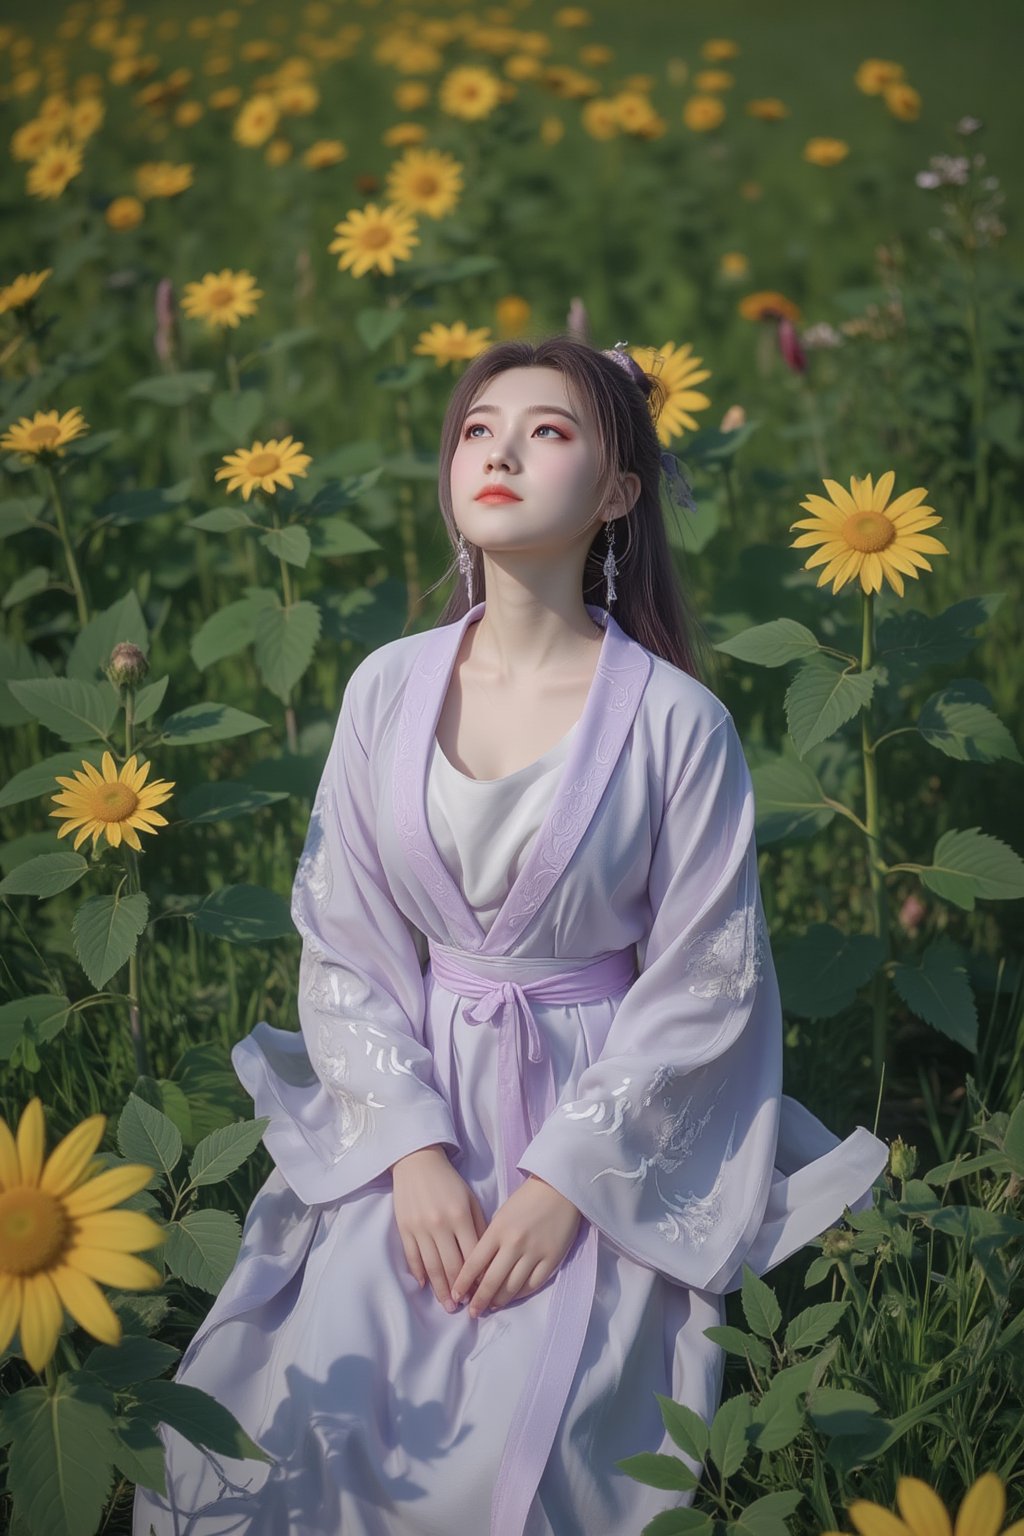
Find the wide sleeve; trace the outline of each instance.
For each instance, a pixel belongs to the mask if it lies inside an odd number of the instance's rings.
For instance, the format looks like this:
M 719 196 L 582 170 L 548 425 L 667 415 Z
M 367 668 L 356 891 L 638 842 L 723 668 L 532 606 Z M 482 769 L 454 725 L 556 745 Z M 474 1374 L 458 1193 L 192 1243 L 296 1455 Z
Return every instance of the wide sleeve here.
M 540 1127 L 517 1166 L 558 1188 L 622 1253 L 683 1285 L 722 1293 L 740 1283 L 744 1260 L 759 1274 L 843 1216 L 843 1207 L 870 1204 L 872 1182 L 885 1163 L 888 1147 L 861 1126 L 842 1143 L 803 1106 L 782 1094 L 782 1009 L 759 885 L 752 782 L 732 716 L 725 712 L 692 753 L 665 801 L 649 870 L 650 929 L 640 953 L 640 972 L 619 1005 L 601 1052 Z
M 359 717 L 359 667 L 346 688 L 329 755 L 314 800 L 309 828 L 292 887 L 291 915 L 302 939 L 298 991 L 299 1032 L 273 1028 L 263 1020 L 231 1052 L 236 1072 L 254 1101 L 254 1114 L 271 1116 L 263 1140 L 281 1173 L 298 1196 L 311 1205 L 347 1195 L 389 1170 L 393 1163 L 414 1150 L 437 1143 L 459 1148 L 450 1109 L 434 1080 L 432 1055 L 423 1042 L 425 991 L 414 928 L 394 902 L 376 847 L 372 770 Z

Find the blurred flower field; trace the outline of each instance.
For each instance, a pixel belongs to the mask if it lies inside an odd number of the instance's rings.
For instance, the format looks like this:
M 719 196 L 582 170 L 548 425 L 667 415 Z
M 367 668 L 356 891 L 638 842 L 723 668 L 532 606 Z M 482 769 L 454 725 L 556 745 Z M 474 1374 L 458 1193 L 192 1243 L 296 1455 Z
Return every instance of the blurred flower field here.
M 242 1219 L 272 1164 L 227 1053 L 258 1019 L 294 1028 L 299 946 L 288 895 L 347 676 L 368 650 L 437 618 L 457 571 L 437 502 L 437 443 L 447 394 L 466 362 L 498 340 L 565 330 L 605 348 L 622 339 L 668 391 L 657 429 L 693 487 L 684 509 L 666 501 L 667 530 L 706 627 L 712 685 L 735 716 L 756 783 L 761 882 L 786 1017 L 786 1087 L 837 1130 L 869 1125 L 893 1148 L 876 1204 L 730 1299 L 725 1400 L 711 1429 L 664 1402 L 674 1439 L 709 1467 L 690 1510 L 656 1533 L 894 1531 L 969 1536 L 1021 1536 L 1024 1124 L 1021 503 L 1024 496 L 1024 302 L 1011 100 L 989 89 L 971 48 L 950 91 L 948 6 L 923 27 L 874 7 L 840 27 L 803 6 L 804 53 L 780 69 L 756 6 L 650 6 L 648 36 L 621 7 L 326 0 L 207 9 L 74 0 L 47 13 L 0 16 L 0 563 L 0 1528 L 27 1536 L 129 1532 L 132 1484 L 160 1485 L 160 1422 L 223 1454 L 262 1455 L 225 1410 L 169 1377 L 238 1254 Z M 633 1456 L 629 1473 L 668 1490 L 690 1487 L 682 1461 Z

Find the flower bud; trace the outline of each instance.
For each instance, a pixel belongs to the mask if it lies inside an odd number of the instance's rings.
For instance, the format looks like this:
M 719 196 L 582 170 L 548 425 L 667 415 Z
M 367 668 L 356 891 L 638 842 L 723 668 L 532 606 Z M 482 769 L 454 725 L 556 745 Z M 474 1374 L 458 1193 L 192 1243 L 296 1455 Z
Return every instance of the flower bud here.
M 830 1257 L 836 1257 L 845 1255 L 853 1251 L 856 1241 L 855 1234 L 847 1230 L 836 1227 L 827 1230 L 823 1235 L 823 1255 Z
M 890 1145 L 890 1171 L 893 1177 L 904 1181 L 912 1177 L 918 1163 L 918 1155 L 916 1147 L 907 1145 L 898 1134 Z
M 129 642 L 119 642 L 113 649 L 106 669 L 106 674 L 112 683 L 119 688 L 125 686 L 137 687 L 145 678 L 149 670 L 149 664 L 144 654 L 138 646 Z

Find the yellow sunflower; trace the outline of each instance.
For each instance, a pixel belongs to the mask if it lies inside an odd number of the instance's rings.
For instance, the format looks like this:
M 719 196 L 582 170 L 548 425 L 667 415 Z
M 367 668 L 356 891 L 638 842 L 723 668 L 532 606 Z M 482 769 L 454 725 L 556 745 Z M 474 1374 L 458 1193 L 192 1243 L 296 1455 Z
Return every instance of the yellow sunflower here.
M 316 141 L 305 150 L 302 157 L 303 164 L 308 168 L 315 170 L 329 168 L 343 161 L 348 156 L 348 149 L 342 141 L 335 139 L 324 139 Z
M 884 88 L 883 95 L 886 105 L 893 116 L 902 121 L 914 121 L 919 117 L 922 99 L 919 92 L 905 82 L 896 82 Z
M 737 57 L 739 53 L 739 45 L 731 39 L 713 38 L 705 41 L 701 48 L 701 57 L 710 62 L 716 62 Z
M 262 145 L 270 138 L 277 126 L 281 112 L 274 97 L 267 93 L 259 93 L 250 98 L 241 109 L 233 127 L 233 136 L 236 142 L 247 147 L 256 147 Z
M 395 261 L 409 259 L 413 245 L 419 244 L 416 218 L 405 210 L 389 203 L 381 207 L 371 202 L 364 210 L 351 209 L 346 218 L 335 226 L 336 237 L 328 247 L 329 252 L 339 254 L 338 269 L 351 268 L 353 277 L 361 277 L 373 267 L 388 275 L 393 275 Z
M 881 94 L 885 86 L 902 79 L 904 74 L 904 67 L 893 61 L 869 57 L 859 65 L 854 76 L 855 85 L 863 94 L 874 95 Z
M 808 140 L 802 152 L 803 158 L 810 163 L 824 167 L 830 167 L 842 161 L 849 153 L 849 146 L 844 140 L 828 137 L 815 137 Z
M 105 835 L 108 845 L 116 849 L 123 841 L 139 853 L 143 850 L 136 829 L 154 834 L 157 825 L 167 825 L 167 819 L 154 809 L 169 798 L 176 781 L 156 780 L 144 788 L 145 781 L 152 765 L 148 762 L 138 769 L 136 753 L 131 755 L 119 772 L 110 751 L 105 751 L 101 758 L 102 774 L 87 760 L 72 778 L 56 775 L 57 782 L 64 786 L 64 792 L 50 797 L 60 807 L 49 813 L 51 817 L 65 818 L 57 833 L 59 839 L 78 827 L 74 850 L 91 834 L 94 851 L 101 835 Z
M 462 166 L 451 154 L 434 149 L 423 150 L 410 148 L 388 173 L 386 191 L 391 203 L 415 214 L 422 214 L 438 220 L 451 212 L 458 202 L 463 187 Z
M 798 306 L 778 291 L 768 290 L 760 290 L 747 295 L 738 303 L 738 311 L 743 318 L 754 321 L 766 319 L 775 320 L 786 318 L 794 322 L 800 319 L 801 312 Z
M 918 1478 L 901 1474 L 897 1482 L 896 1498 L 902 1520 L 883 1506 L 864 1499 L 853 1500 L 847 1512 L 860 1536 L 998 1536 L 1005 1511 L 1005 1488 L 998 1474 L 992 1471 L 981 1474 L 968 1490 L 959 1507 L 954 1525 L 945 1506 L 934 1489 Z M 1024 1536 L 1024 1520 L 1018 1520 L 1005 1529 L 1001 1536 Z M 825 1532 L 822 1536 L 841 1536 L 841 1533 Z
M 692 355 L 691 343 L 678 347 L 670 340 L 657 349 L 640 347 L 630 348 L 630 355 L 648 372 L 654 373 L 657 369 L 656 358 L 663 358 L 657 376 L 665 391 L 665 399 L 657 418 L 656 424 L 659 441 L 666 446 L 685 429 L 696 431 L 699 426 L 691 411 L 710 407 L 711 401 L 707 396 L 693 387 L 711 376 L 710 371 L 699 367 L 703 359 Z
M 782 99 L 769 97 L 751 99 L 746 106 L 747 114 L 757 119 L 768 122 L 780 121 L 790 114 Z
M 248 500 L 255 488 L 272 494 L 279 484 L 290 490 L 293 485 L 292 476 L 305 476 L 312 457 L 301 452 L 303 445 L 289 436 L 280 440 L 254 441 L 250 449 L 243 448 L 224 456 L 224 466 L 215 472 L 215 480 L 227 479 L 228 483 L 226 488 L 229 493 L 241 487 L 244 500 Z
M 495 315 L 498 328 L 503 337 L 513 338 L 521 335 L 531 319 L 532 311 L 529 301 L 517 294 L 509 293 L 498 299 L 495 305 Z
M 682 118 L 686 126 L 697 132 L 709 131 L 720 125 L 726 114 L 724 105 L 718 97 L 705 94 L 698 94 L 689 98 L 683 105 Z
M 218 273 L 209 272 L 200 281 L 186 283 L 182 296 L 181 307 L 189 318 L 205 320 L 210 328 L 237 327 L 241 319 L 250 317 L 257 310 L 257 301 L 265 294 L 255 286 L 255 278 L 246 270 L 234 271 L 225 267 Z
M 469 331 L 464 321 L 456 321 L 450 327 L 436 322 L 428 330 L 421 333 L 413 350 L 416 354 L 434 357 L 438 366 L 470 359 L 485 351 L 490 343 L 490 329 L 485 327 Z
M 145 204 L 138 198 L 131 195 L 126 195 L 113 198 L 104 211 L 105 221 L 110 229 L 119 232 L 128 231 L 138 226 L 145 217 Z
M 41 1374 L 56 1349 L 64 1308 L 80 1326 L 102 1343 L 115 1346 L 122 1338 L 121 1323 L 97 1283 L 135 1290 L 160 1286 L 161 1274 L 133 1254 L 149 1251 L 165 1241 L 165 1230 L 143 1212 L 111 1209 L 119 1202 L 143 1189 L 155 1171 L 145 1164 L 128 1163 L 94 1174 L 93 1156 L 104 1134 L 106 1115 L 90 1115 L 65 1136 L 45 1161 L 45 1124 L 41 1100 L 35 1096 L 23 1110 L 15 1135 L 0 1117 L 0 1353 L 8 1348 L 17 1328 L 20 1336 L 20 1352 L 34 1372 Z
M 8 284 L 0 288 L 0 314 L 23 307 L 35 298 L 43 284 L 52 273 L 53 269 L 45 269 L 38 272 L 20 274 Z
M 890 469 L 873 485 L 871 475 L 851 478 L 849 492 L 834 480 L 823 480 L 831 500 L 812 494 L 799 504 L 813 515 L 789 526 L 812 530 L 794 539 L 791 548 L 820 546 L 805 563 L 805 570 L 825 564 L 816 584 L 820 587 L 834 577 L 833 596 L 850 578 L 859 577 L 864 593 L 881 590 L 883 575 L 901 598 L 905 594 L 901 573 L 917 579 L 919 567 L 932 570 L 924 552 L 945 555 L 950 551 L 924 530 L 942 521 L 932 508 L 922 504 L 927 492 L 924 487 L 912 488 L 887 505 L 896 474 Z
M 137 192 L 142 199 L 161 197 L 168 198 L 178 195 L 193 184 L 193 166 L 189 164 L 179 164 L 163 161 L 159 162 L 147 162 L 137 167 L 135 175 Z
M 427 131 L 423 124 L 406 121 L 395 124 L 382 135 L 381 141 L 386 147 L 399 148 L 422 143 L 427 135 Z
M 31 195 L 44 199 L 53 199 L 59 197 L 73 178 L 80 174 L 82 167 L 82 152 L 79 146 L 67 140 L 58 140 L 43 149 L 27 174 L 26 188 Z
M 32 418 L 22 417 L 0 437 L 0 449 L 21 453 L 24 463 L 48 455 L 64 456 L 65 445 L 89 430 L 79 407 L 74 407 L 60 416 L 57 410 L 37 411 Z
M 502 91 L 500 79 L 488 69 L 474 65 L 458 66 L 447 74 L 441 84 L 439 92 L 439 105 L 446 114 L 465 120 L 478 120 L 490 115 L 500 99 Z
M 11 137 L 10 144 L 12 158 L 22 161 L 34 161 L 45 148 L 54 142 L 59 135 L 59 127 L 50 121 L 40 116 L 30 120 L 19 127 Z

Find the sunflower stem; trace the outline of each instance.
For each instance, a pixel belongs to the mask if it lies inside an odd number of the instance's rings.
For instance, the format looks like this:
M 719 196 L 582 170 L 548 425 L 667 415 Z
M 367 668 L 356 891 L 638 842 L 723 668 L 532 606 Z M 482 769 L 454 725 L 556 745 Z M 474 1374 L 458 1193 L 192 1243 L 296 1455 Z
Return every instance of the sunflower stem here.
M 987 506 L 989 494 L 988 477 L 988 460 L 984 433 L 985 411 L 985 382 L 984 359 L 981 332 L 981 313 L 978 286 L 976 252 L 969 248 L 967 255 L 969 290 L 967 310 L 967 325 L 973 368 L 972 428 L 974 467 L 973 498 L 968 522 L 965 532 L 968 536 L 965 541 L 968 558 L 974 569 L 978 568 L 978 534 L 983 511 Z
M 399 527 L 403 564 L 407 588 L 407 617 L 411 620 L 420 601 L 421 592 L 412 483 L 404 478 L 399 484 Z M 395 409 L 398 435 L 403 451 L 411 456 L 414 452 L 414 447 L 408 398 L 402 391 L 397 391 L 395 397 Z M 404 338 L 397 331 L 392 341 L 397 366 L 405 366 L 408 359 Z
M 863 761 L 868 872 L 874 912 L 874 930 L 882 945 L 882 961 L 876 970 L 871 982 L 872 1030 L 872 1066 L 876 1082 L 880 1079 L 886 1056 L 887 1034 L 888 980 L 887 964 L 890 954 L 887 892 L 884 879 L 885 868 L 880 845 L 880 814 L 875 746 L 871 738 L 869 708 L 861 710 L 861 738 Z M 861 670 L 866 672 L 873 664 L 875 646 L 873 592 L 862 592 L 862 645 Z
M 239 364 L 233 353 L 231 346 L 230 334 L 225 327 L 224 334 L 224 357 L 230 390 L 234 393 L 239 393 L 241 388 Z
M 129 1028 L 135 1061 L 136 1076 L 148 1075 L 148 1062 L 142 1014 L 142 974 L 140 952 L 146 936 L 143 932 L 129 960 L 128 1000 L 129 1004 Z M 135 706 L 135 688 L 128 683 L 124 691 L 126 760 L 132 756 L 134 749 Z M 128 876 L 129 893 L 139 892 L 141 888 L 138 861 L 134 850 L 122 840 L 122 845 Z
M 52 463 L 47 463 L 47 470 L 53 493 L 55 512 L 60 538 L 63 546 L 69 574 L 75 594 L 79 621 L 83 627 L 88 623 L 90 617 L 88 604 L 69 533 L 67 519 L 58 479 Z
M 51 1396 L 55 1394 L 58 1380 L 57 1372 L 51 1357 L 44 1367 L 44 1376 L 46 1388 L 48 1392 Z
M 291 702 L 290 697 L 285 703 L 285 712 L 286 734 L 290 753 L 297 754 L 298 750 L 297 737 L 297 721 L 294 707 Z M 278 561 L 281 572 L 282 588 L 285 610 L 290 609 L 294 601 L 291 577 L 287 562 L 279 554 Z M 271 503 L 270 508 L 274 530 L 280 530 L 280 525 L 276 505 Z

